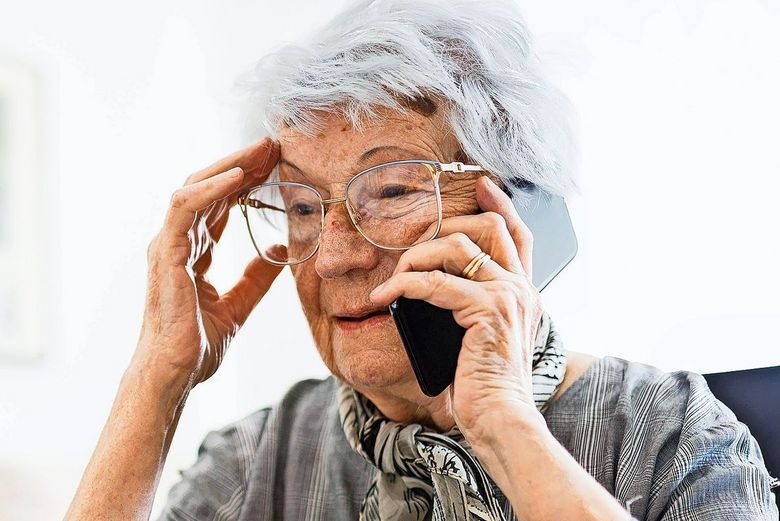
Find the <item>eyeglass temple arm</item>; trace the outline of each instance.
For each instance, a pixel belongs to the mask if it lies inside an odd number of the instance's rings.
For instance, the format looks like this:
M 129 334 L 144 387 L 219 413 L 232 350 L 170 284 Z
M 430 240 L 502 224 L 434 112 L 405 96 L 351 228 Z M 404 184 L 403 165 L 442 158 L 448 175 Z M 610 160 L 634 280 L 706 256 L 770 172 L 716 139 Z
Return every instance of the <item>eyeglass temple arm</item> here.
M 475 165 L 470 165 L 464 164 L 460 162 L 454 162 L 450 163 L 441 163 L 441 170 L 447 172 L 451 172 L 460 173 L 472 171 L 485 171 L 482 167 Z
M 245 205 L 251 206 L 258 209 L 268 209 L 285 213 L 285 210 L 281 208 L 263 203 L 254 199 L 250 199 L 246 195 L 239 197 L 238 202 Z

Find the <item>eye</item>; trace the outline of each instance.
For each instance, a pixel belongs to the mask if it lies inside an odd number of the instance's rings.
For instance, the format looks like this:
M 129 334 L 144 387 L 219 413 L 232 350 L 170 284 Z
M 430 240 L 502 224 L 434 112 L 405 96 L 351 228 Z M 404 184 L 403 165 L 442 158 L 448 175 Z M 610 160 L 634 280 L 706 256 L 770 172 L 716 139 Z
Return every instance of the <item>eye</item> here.
M 381 193 L 381 197 L 386 198 L 390 198 L 397 197 L 405 195 L 408 191 L 407 187 L 400 185 L 390 185 L 382 188 Z
M 311 204 L 303 203 L 297 203 L 292 205 L 291 209 L 293 214 L 296 216 L 309 216 L 315 212 L 315 208 Z

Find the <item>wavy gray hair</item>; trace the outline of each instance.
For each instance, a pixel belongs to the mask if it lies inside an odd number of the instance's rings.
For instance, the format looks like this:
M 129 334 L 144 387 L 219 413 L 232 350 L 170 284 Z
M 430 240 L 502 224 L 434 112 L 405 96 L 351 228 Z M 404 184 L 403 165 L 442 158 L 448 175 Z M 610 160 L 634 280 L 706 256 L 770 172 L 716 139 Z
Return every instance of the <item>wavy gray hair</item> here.
M 544 77 L 524 20 L 514 5 L 503 1 L 430 0 L 361 0 L 348 7 L 302 44 L 286 46 L 260 59 L 253 68 L 238 78 L 235 89 L 241 93 L 243 110 L 246 116 L 245 133 L 254 140 L 263 135 L 275 136 L 279 125 L 291 126 L 310 135 L 322 126 L 314 110 L 340 114 L 359 129 L 364 117 L 376 117 L 375 108 L 380 106 L 402 111 L 427 107 L 435 100 L 444 102 L 446 119 L 466 156 L 500 177 L 513 195 L 527 181 L 559 196 L 581 191 L 576 179 L 578 152 L 573 125 L 576 115 L 567 97 Z

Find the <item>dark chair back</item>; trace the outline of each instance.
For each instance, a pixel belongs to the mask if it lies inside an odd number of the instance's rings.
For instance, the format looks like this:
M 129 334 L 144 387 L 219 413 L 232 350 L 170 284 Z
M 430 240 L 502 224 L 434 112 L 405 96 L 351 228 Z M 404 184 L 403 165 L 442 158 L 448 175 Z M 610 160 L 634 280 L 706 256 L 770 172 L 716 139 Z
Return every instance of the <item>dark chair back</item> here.
M 760 446 L 769 474 L 774 478 L 780 478 L 780 366 L 755 369 L 707 374 L 703 375 L 714 395 L 734 412 L 737 418 L 747 425 Z M 777 479 L 775 479 L 775 497 L 780 509 L 780 490 Z

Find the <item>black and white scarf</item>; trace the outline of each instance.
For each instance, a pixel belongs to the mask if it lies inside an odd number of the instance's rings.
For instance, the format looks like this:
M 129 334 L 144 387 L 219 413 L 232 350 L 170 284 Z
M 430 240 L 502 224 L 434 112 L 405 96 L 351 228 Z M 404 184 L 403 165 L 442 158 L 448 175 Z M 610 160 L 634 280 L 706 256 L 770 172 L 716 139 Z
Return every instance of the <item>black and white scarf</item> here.
M 503 521 L 504 517 L 494 492 L 492 482 L 473 455 L 470 446 L 456 425 L 447 433 L 439 433 L 419 424 L 404 425 L 387 419 L 367 397 L 338 379 L 339 387 L 339 413 L 346 436 L 352 448 L 379 470 L 364 500 L 360 513 L 360 521 L 399 521 L 403 520 L 464 521 L 480 520 L 489 521 Z M 550 318 L 545 310 L 535 340 L 532 363 L 532 376 L 534 400 L 538 409 L 542 411 L 564 378 L 566 363 L 566 354 Z

